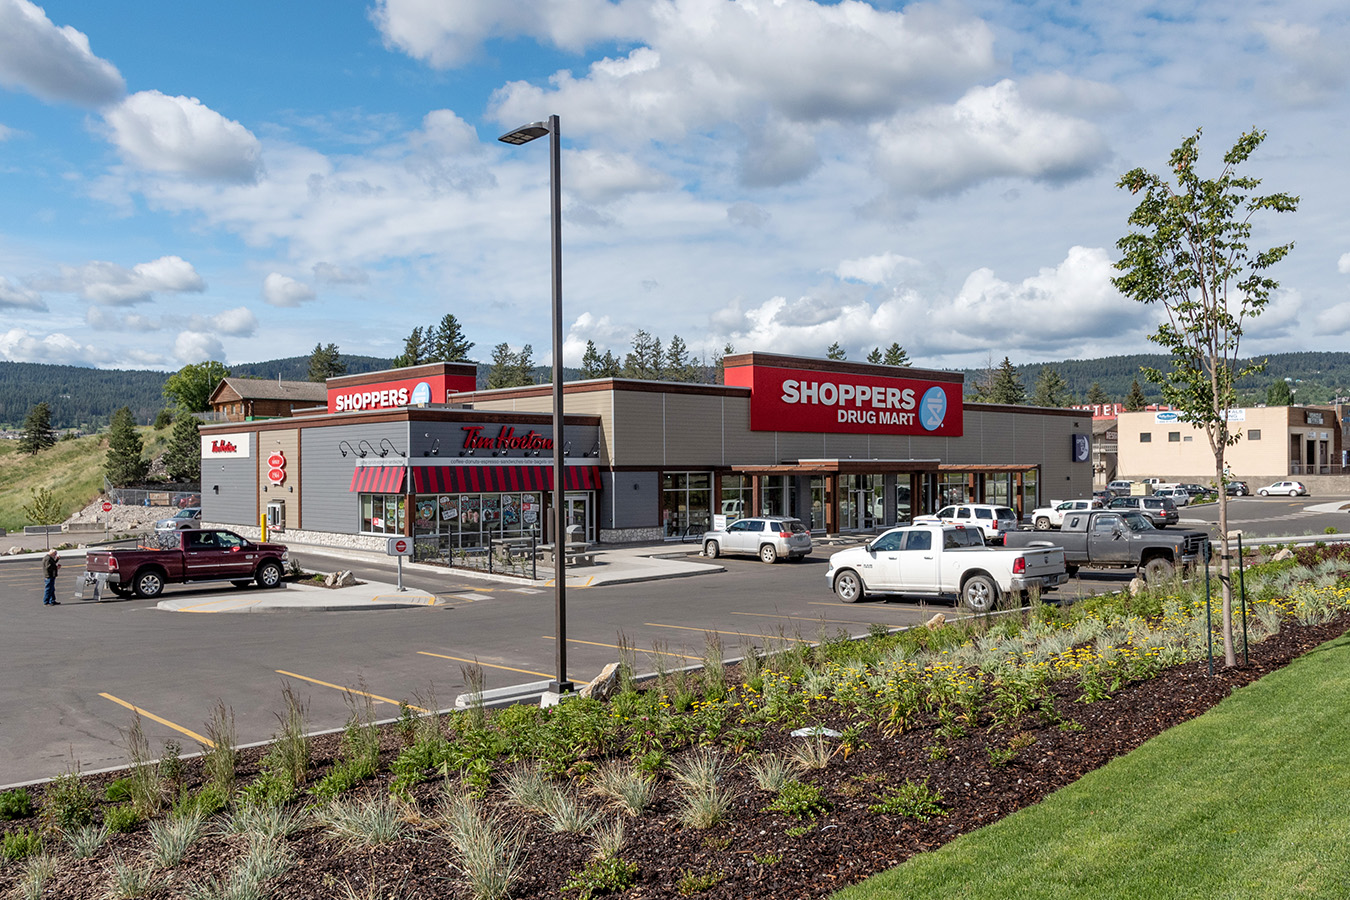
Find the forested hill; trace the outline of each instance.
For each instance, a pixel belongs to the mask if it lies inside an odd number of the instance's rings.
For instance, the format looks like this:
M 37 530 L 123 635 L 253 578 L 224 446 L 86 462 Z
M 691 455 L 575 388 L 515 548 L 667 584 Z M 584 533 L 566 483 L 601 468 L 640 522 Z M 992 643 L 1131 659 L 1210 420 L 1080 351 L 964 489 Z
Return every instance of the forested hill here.
M 164 405 L 162 386 L 170 373 L 150 370 L 112 370 L 31 363 L 0 362 L 0 429 L 18 429 L 33 406 L 45 400 L 51 407 L 53 428 L 93 430 L 106 425 L 114 409 L 128 405 L 139 423 L 149 423 Z M 1240 381 L 1241 402 L 1248 404 L 1264 401 L 1266 390 L 1275 379 L 1289 379 L 1297 403 L 1327 403 L 1335 397 L 1350 395 L 1350 352 L 1305 352 L 1270 355 L 1265 372 Z M 1026 364 L 1015 367 L 1029 396 L 1045 366 L 1054 369 L 1064 378 L 1076 399 L 1083 401 L 1094 382 L 1114 401 L 1122 402 L 1137 378 L 1148 400 L 1160 400 L 1157 389 L 1140 374 L 1142 365 L 1167 370 L 1169 358 L 1155 353 L 1094 359 Z M 261 362 L 230 365 L 231 373 L 237 376 L 303 381 L 308 377 L 308 355 Z M 390 368 L 391 359 L 342 355 L 350 375 Z M 964 370 L 968 388 L 985 374 L 979 369 Z M 488 366 L 479 363 L 479 387 L 485 386 Z M 537 381 L 548 381 L 548 370 L 539 366 L 535 372 Z M 565 370 L 567 381 L 580 377 L 578 370 Z

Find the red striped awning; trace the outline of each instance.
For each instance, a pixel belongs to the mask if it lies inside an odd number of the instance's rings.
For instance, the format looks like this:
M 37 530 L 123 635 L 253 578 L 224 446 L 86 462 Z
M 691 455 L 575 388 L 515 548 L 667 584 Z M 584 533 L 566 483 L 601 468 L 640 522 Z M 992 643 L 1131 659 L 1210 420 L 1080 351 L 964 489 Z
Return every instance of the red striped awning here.
M 553 490 L 552 466 L 547 465 L 495 466 L 451 466 L 413 466 L 412 473 L 414 489 L 416 494 L 499 492 L 540 492 Z M 595 466 L 565 466 L 564 489 L 571 491 L 585 491 L 600 490 L 601 485 L 599 468 Z
M 350 492 L 373 493 L 401 493 L 407 468 L 401 466 L 358 466 L 354 471 L 350 488 Z

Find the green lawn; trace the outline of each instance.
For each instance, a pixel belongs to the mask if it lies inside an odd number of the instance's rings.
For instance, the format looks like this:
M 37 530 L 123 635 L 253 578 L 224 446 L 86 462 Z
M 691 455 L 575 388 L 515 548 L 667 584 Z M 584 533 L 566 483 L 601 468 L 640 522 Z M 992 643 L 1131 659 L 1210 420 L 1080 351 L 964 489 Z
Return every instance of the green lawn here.
M 1206 715 L 1171 730 L 1036 805 L 835 895 L 840 900 L 879 898 L 1132 898 L 1197 898 L 1350 897 L 1350 636 L 1327 643 L 1289 666 L 1237 692 Z

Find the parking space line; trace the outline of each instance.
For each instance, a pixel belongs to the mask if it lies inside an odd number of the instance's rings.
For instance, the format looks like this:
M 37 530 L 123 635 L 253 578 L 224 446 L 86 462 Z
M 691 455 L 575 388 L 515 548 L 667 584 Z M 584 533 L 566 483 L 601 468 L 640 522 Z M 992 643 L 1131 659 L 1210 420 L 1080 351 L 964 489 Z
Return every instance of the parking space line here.
M 199 734 L 121 699 L 105 692 L 99 692 L 100 696 L 135 712 L 139 715 L 179 732 L 198 742 L 208 748 L 215 748 L 214 742 Z
M 386 703 L 398 706 L 406 706 L 411 709 L 424 713 L 429 711 L 415 705 L 374 694 L 308 677 L 284 670 L 274 670 L 276 673 L 340 691 L 370 698 L 378 702 Z
M 536 675 L 546 678 L 552 678 L 554 673 L 544 673 L 498 665 L 484 663 L 475 659 L 468 659 L 456 657 L 424 651 L 417 651 L 419 654 L 437 658 L 478 665 L 488 668 L 498 669 L 525 674 Z
M 707 633 L 721 634 L 744 637 L 759 638 L 766 641 L 777 637 L 772 635 L 755 634 L 733 631 L 723 631 L 715 629 L 653 623 L 643 623 L 648 627 L 666 628 Z M 813 643 L 807 639 L 782 636 L 783 639 L 803 643 Z
M 808 617 L 777 614 L 766 614 L 739 612 L 733 612 L 732 615 L 740 616 L 795 620 L 824 623 L 868 625 L 875 624 L 885 624 L 856 620 L 842 620 L 817 617 Z
M 883 602 L 882 605 L 874 605 L 869 608 L 876 609 L 892 609 L 897 612 L 925 612 L 936 609 L 941 612 L 942 610 L 935 607 L 917 604 L 893 608 Z M 821 605 L 836 609 L 841 605 L 837 602 L 813 601 L 807 601 L 807 605 Z M 949 605 L 943 608 L 950 610 L 954 608 Z
M 665 656 L 672 656 L 690 660 L 701 660 L 703 657 L 693 656 L 667 651 L 643 650 L 641 652 Z M 587 641 L 569 638 L 567 643 L 577 644 L 615 649 L 625 649 L 617 645 Z M 544 636 L 545 640 L 556 641 L 556 636 Z

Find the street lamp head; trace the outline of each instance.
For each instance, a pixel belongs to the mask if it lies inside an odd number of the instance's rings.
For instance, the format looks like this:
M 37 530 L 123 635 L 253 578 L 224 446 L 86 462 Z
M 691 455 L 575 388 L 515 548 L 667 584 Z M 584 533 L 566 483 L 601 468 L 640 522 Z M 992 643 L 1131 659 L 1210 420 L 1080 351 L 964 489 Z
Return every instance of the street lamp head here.
M 516 145 L 524 144 L 551 133 L 546 122 L 541 121 L 522 126 L 497 138 L 501 142 Z

